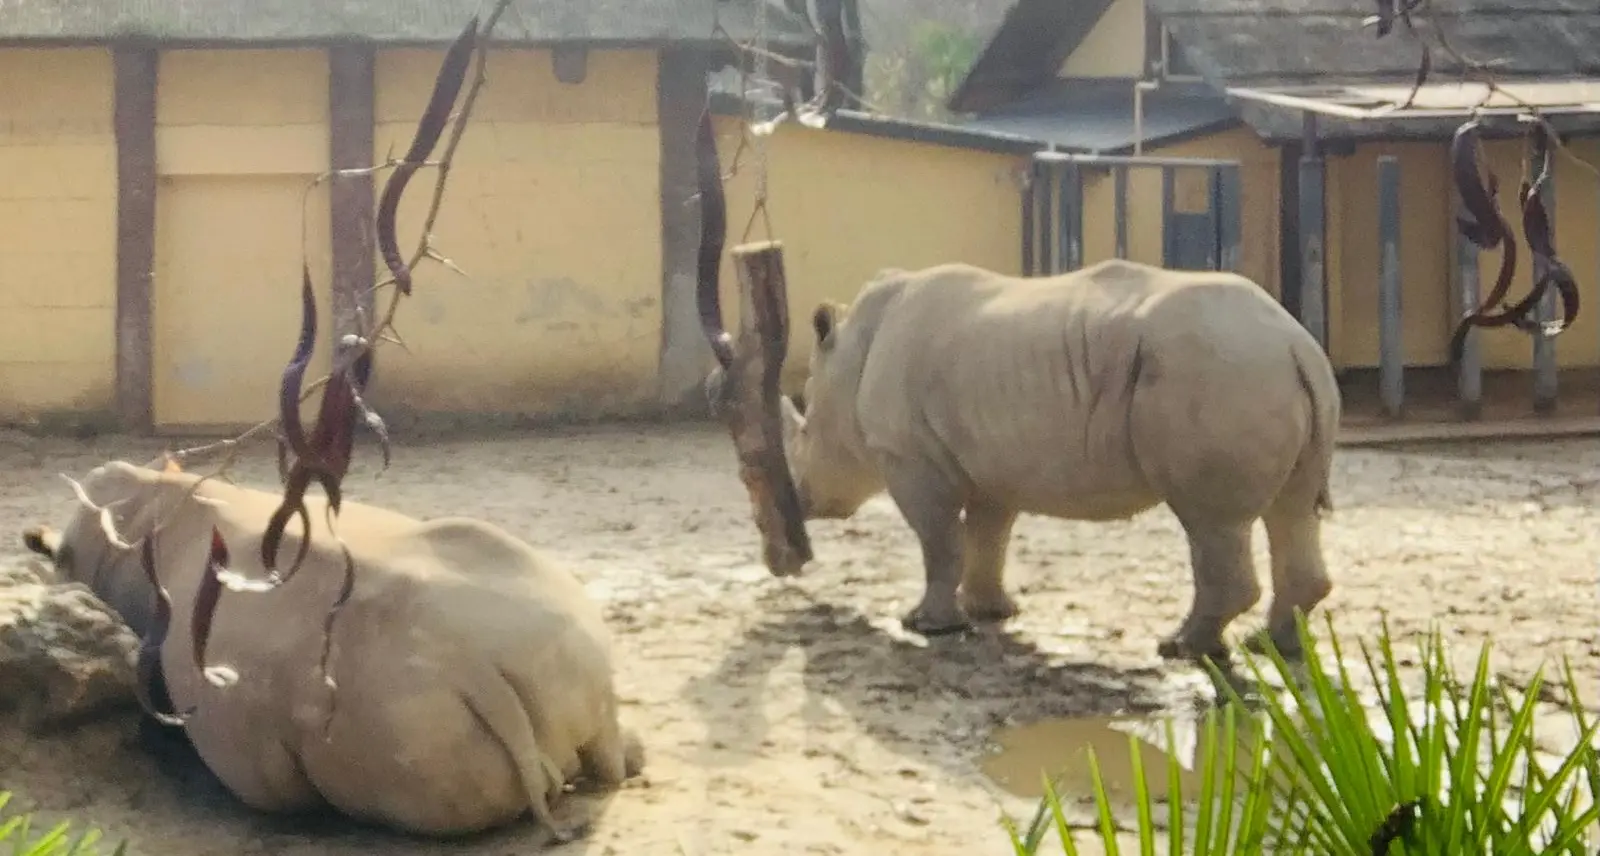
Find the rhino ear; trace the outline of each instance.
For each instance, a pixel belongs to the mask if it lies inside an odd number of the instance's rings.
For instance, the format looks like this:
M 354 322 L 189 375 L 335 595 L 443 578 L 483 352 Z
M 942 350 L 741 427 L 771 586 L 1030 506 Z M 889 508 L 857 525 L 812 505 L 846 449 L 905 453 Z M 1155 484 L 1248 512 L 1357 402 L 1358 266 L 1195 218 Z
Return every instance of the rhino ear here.
M 830 338 L 836 325 L 838 308 L 833 304 L 825 302 L 818 305 L 813 314 L 813 325 L 819 346 L 826 347 L 831 344 Z
M 33 526 L 25 530 L 23 534 L 23 542 L 27 549 L 34 553 L 54 560 L 59 549 L 61 540 L 59 533 L 47 526 Z

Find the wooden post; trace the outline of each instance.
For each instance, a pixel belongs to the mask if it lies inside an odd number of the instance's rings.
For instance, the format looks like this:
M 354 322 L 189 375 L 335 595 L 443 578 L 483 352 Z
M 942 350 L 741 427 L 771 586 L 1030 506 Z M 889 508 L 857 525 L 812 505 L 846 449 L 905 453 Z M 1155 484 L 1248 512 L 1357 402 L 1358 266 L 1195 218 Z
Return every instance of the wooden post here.
M 1400 164 L 1397 157 L 1386 155 L 1378 157 L 1379 233 L 1378 259 L 1379 265 L 1378 310 L 1379 342 L 1379 388 L 1381 401 L 1385 414 L 1393 420 L 1403 417 L 1404 401 L 1404 365 L 1402 307 L 1401 202 L 1401 183 Z
M 764 563 L 775 576 L 795 575 L 813 557 L 797 493 L 788 468 L 783 441 L 780 376 L 788 345 L 787 297 L 782 244 L 778 240 L 737 245 L 730 252 L 737 273 L 740 292 L 740 322 L 737 337 L 731 342 L 732 360 L 718 383 L 713 384 L 713 411 L 728 428 L 739 458 L 740 476 L 750 494 L 755 521 L 762 536 Z
M 1458 321 L 1475 311 L 1481 302 L 1480 285 L 1479 247 L 1457 230 L 1452 230 L 1454 243 L 1453 262 L 1454 289 L 1451 304 L 1451 316 Z M 1480 330 L 1469 328 L 1463 341 L 1462 355 L 1458 368 L 1457 384 L 1459 413 L 1464 420 L 1478 420 L 1482 413 L 1482 347 Z M 1470 216 L 1461 201 L 1459 188 L 1455 187 L 1451 192 L 1456 217 Z

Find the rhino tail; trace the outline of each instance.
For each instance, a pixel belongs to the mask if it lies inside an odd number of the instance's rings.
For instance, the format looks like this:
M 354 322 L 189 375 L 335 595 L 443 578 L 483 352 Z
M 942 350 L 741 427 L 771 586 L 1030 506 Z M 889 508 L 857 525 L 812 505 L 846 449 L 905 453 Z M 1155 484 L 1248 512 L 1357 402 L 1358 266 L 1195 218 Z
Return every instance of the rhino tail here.
M 1318 512 L 1333 513 L 1334 507 L 1330 484 L 1332 449 L 1337 441 L 1341 407 L 1336 380 L 1319 346 L 1313 343 L 1307 345 L 1297 344 L 1292 352 L 1300 384 L 1310 402 L 1312 411 L 1310 444 L 1307 451 L 1311 460 L 1317 461 L 1320 468 L 1320 480 L 1313 506 Z M 1323 377 L 1318 378 L 1315 373 L 1321 368 Z
M 479 680 L 472 682 L 471 690 L 463 695 L 465 703 L 507 753 L 520 778 L 531 813 L 559 840 L 570 838 L 574 833 L 558 826 L 550 805 L 551 797 L 559 792 L 565 783 L 563 774 L 559 767 L 540 746 L 522 699 L 506 676 L 497 670 L 486 669 Z

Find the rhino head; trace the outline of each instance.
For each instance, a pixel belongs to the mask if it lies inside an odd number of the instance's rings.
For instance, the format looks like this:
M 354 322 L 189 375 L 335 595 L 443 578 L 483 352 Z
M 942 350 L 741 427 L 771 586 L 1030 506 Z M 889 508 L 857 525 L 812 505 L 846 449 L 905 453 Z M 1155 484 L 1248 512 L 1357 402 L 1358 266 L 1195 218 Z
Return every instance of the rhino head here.
M 25 548 L 51 562 L 57 581 L 82 583 L 114 610 L 137 633 L 142 635 L 153 617 L 155 595 L 138 562 L 138 551 L 132 548 L 130 530 L 142 530 L 155 521 L 147 519 L 146 489 L 158 473 L 123 461 L 113 461 L 95 468 L 81 483 L 63 475 L 77 497 L 76 508 L 60 531 L 45 523 L 25 528 L 22 539 Z
M 848 308 L 828 301 L 819 305 L 811 316 L 815 337 L 801 406 L 788 396 L 781 398 L 785 455 L 805 519 L 843 519 L 852 516 L 865 501 L 883 489 L 883 482 L 868 452 L 858 417 L 858 392 L 871 332 L 862 325 L 852 325 Z

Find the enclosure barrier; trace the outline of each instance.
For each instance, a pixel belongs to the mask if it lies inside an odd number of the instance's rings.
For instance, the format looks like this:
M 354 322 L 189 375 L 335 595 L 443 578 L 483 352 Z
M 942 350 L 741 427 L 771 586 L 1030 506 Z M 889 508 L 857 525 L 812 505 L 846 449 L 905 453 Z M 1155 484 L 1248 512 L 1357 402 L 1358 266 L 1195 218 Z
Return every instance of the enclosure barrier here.
M 1113 180 L 1114 254 L 1119 260 L 1128 258 L 1128 175 L 1131 168 L 1160 169 L 1162 177 L 1162 265 L 1172 269 L 1238 270 L 1242 224 L 1240 165 L 1238 161 L 1192 158 L 1133 157 L 1041 152 L 1034 154 L 1022 199 L 1022 269 L 1025 276 L 1056 274 L 1082 268 L 1085 256 L 1083 240 L 1084 174 L 1087 170 L 1109 171 Z M 1207 170 L 1208 204 L 1202 213 L 1176 212 L 1176 172 L 1185 169 Z
M 1402 221 L 1400 158 L 1387 154 L 1377 159 L 1379 246 L 1379 394 L 1384 415 L 1397 419 L 1404 415 L 1406 370 L 1403 344 L 1402 261 L 1400 238 Z M 1452 298 L 1449 304 L 1452 322 L 1471 312 L 1481 302 L 1479 248 L 1453 229 L 1455 245 L 1452 255 Z M 1480 328 L 1468 330 L 1457 371 L 1458 412 L 1467 420 L 1481 416 L 1483 391 Z M 1546 415 L 1554 411 L 1557 401 L 1556 339 L 1534 334 L 1532 341 L 1532 407 L 1535 414 Z M 1555 290 L 1549 290 L 1538 305 L 1536 318 L 1540 325 L 1556 319 L 1558 312 Z M 1555 220 L 1554 175 L 1541 188 L 1547 209 Z M 1307 163 L 1302 160 L 1302 202 L 1306 200 Z M 1465 212 L 1458 193 L 1452 192 L 1456 216 Z M 1320 170 L 1310 169 L 1311 180 L 1320 184 Z M 1310 318 L 1308 301 L 1303 304 L 1303 323 Z M 1320 295 L 1319 289 L 1307 288 L 1304 296 Z M 1320 226 L 1320 192 L 1315 198 Z M 1537 172 L 1538 163 L 1529 167 Z

